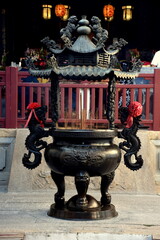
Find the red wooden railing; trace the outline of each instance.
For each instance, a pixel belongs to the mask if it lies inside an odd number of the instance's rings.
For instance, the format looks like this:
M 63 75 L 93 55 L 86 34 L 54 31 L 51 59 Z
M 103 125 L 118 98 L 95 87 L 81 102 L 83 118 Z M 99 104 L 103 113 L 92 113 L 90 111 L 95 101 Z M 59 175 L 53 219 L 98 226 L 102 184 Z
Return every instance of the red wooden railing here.
M 0 71 L 0 127 L 7 128 L 18 128 L 23 127 L 26 121 L 25 118 L 25 114 L 26 108 L 29 102 L 37 101 L 42 105 L 48 105 L 47 121 L 51 121 L 50 92 L 50 83 L 41 83 L 25 82 L 21 81 L 31 75 L 26 71 L 20 71 L 15 67 L 7 67 L 5 71 Z M 80 127 L 84 128 L 88 127 L 102 127 L 107 126 L 107 121 L 105 115 L 106 111 L 107 83 L 90 83 L 86 81 L 82 83 L 60 83 L 60 106 L 59 123 L 61 126 Z M 154 74 L 140 74 L 139 77 L 149 80 L 149 84 L 129 84 L 131 85 L 123 84 L 116 84 L 116 100 L 115 123 L 117 124 L 121 123 L 118 117 L 118 106 L 121 98 L 123 106 L 126 106 L 126 93 L 127 89 L 130 89 L 130 95 L 131 101 L 138 101 L 142 103 L 143 107 L 142 124 L 149 127 L 149 129 L 156 130 L 160 130 L 160 116 L 159 105 L 160 83 L 160 69 L 155 69 Z

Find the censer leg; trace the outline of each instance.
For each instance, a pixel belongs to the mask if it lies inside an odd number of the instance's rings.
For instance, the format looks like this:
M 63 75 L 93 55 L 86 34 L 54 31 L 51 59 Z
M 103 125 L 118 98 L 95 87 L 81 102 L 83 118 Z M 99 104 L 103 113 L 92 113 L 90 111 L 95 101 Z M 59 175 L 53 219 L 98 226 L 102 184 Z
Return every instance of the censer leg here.
M 109 187 L 113 180 L 115 175 L 115 172 L 112 172 L 106 175 L 103 175 L 101 178 L 101 206 L 106 206 L 110 204 L 111 202 L 111 196 L 108 192 Z
M 64 206 L 65 198 L 64 200 L 65 186 L 64 175 L 58 174 L 52 171 L 51 172 L 51 176 L 56 185 L 58 190 L 56 194 L 55 195 L 55 207 L 60 208 Z
M 80 171 L 77 175 L 76 173 L 75 179 L 75 183 L 78 195 L 76 202 L 76 206 L 81 209 L 86 208 L 88 204 L 88 201 L 86 195 L 88 188 L 90 180 L 90 178 L 89 174 L 85 171 Z
M 58 192 L 55 195 L 55 204 L 52 204 L 48 213 L 49 216 L 54 217 L 65 219 L 103 219 L 115 217 L 117 216 L 117 213 L 115 209 L 114 205 L 110 204 L 111 197 L 109 193 L 108 192 L 108 188 L 114 177 L 114 172 L 106 175 L 102 176 L 101 187 L 101 191 L 102 195 L 101 199 L 101 203 L 99 202 L 93 197 L 87 194 L 88 187 L 90 179 L 90 178 L 89 174 L 85 171 L 81 171 L 75 175 L 75 183 L 77 191 L 78 194 L 71 197 L 65 204 L 64 201 L 64 176 L 62 175 L 56 174 L 52 172 L 52 177 L 56 184 L 58 188 Z

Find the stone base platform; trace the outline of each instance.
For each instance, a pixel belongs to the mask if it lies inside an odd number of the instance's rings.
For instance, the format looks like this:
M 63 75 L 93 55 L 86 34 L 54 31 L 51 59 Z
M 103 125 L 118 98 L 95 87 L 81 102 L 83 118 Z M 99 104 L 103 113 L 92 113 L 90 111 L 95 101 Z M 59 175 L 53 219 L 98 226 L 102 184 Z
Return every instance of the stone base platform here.
M 53 201 L 53 199 L 56 189 L 51 190 L 53 191 L 20 193 L 11 193 L 0 192 L 0 240 L 18 240 L 22 239 L 27 240 L 91 240 L 102 240 L 106 239 L 113 240 L 160 240 L 160 195 L 150 195 L 120 194 L 111 193 L 112 198 L 112 202 L 116 208 L 118 216 L 113 218 L 100 220 L 64 220 L 48 216 L 47 213 Z M 89 193 L 97 199 L 100 199 L 99 191 L 90 191 Z M 75 194 L 75 191 L 66 192 L 66 200 Z M 9 237 L 4 238 L 5 235 Z
M 22 164 L 22 158 L 26 150 L 24 145 L 26 137 L 29 133 L 28 129 L 0 129 L 0 223 L 0 240 L 80 240 L 102 240 L 106 239 L 113 240 L 160 240 L 160 132 L 144 130 L 140 130 L 138 134 L 141 140 L 141 148 L 139 152 L 143 157 L 144 161 L 143 167 L 137 171 L 131 171 L 124 165 L 123 156 L 120 165 L 116 171 L 115 178 L 110 187 L 110 191 L 112 198 L 112 204 L 115 206 L 118 216 L 113 218 L 100 220 L 65 220 L 47 216 L 47 214 L 53 201 L 56 190 L 55 186 L 50 176 L 50 171 L 43 157 L 42 164 L 37 168 L 31 171 L 25 168 Z M 88 192 L 99 201 L 100 199 L 100 179 L 96 177 L 91 179 Z M 75 189 L 74 180 L 72 177 L 66 177 L 66 201 L 71 197 L 77 193 Z M 118 144 L 121 140 L 115 138 L 115 143 Z M 51 137 L 46 140 L 51 143 Z
M 25 147 L 25 139 L 29 133 L 29 129 L 0 129 L 0 173 L 0 189 L 2 188 L 12 192 L 30 191 L 45 190 L 50 190 L 56 187 L 52 180 L 50 174 L 50 170 L 46 163 L 42 152 L 42 162 L 37 168 L 32 170 L 32 171 L 25 168 L 22 163 L 22 157 L 27 151 Z M 132 171 L 124 165 L 123 154 L 124 153 L 122 150 L 122 157 L 121 162 L 119 166 L 116 171 L 115 177 L 110 187 L 114 192 L 123 193 L 150 194 L 160 193 L 160 131 L 139 130 L 138 135 L 141 141 L 141 150 L 137 153 L 143 155 L 144 163 L 142 168 L 137 171 Z M 89 187 L 94 190 L 99 189 L 100 185 L 100 178 L 96 177 L 90 178 L 90 183 Z M 66 177 L 66 189 L 75 189 L 74 180 L 72 177 Z M 118 145 L 118 144 L 124 140 L 115 138 L 114 142 Z M 45 139 L 48 143 L 52 142 L 52 138 L 50 137 Z

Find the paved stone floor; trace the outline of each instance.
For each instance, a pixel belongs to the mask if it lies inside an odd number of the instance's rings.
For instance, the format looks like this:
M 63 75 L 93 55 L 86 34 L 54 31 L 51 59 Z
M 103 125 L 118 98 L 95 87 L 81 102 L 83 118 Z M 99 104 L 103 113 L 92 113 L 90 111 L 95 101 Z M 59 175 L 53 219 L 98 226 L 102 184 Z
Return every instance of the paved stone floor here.
M 53 201 L 55 190 L 42 192 L 29 192 L 25 193 L 21 192 L 17 193 L 9 192 L 0 192 L 0 239 L 11 239 L 18 240 L 23 239 L 23 236 L 27 234 L 38 234 L 43 233 L 47 234 L 52 233 L 56 234 L 59 233 L 69 234 L 73 233 L 108 234 L 117 234 L 121 237 L 123 234 L 144 235 L 151 235 L 154 240 L 160 240 L 160 195 L 143 195 L 112 193 L 112 203 L 116 208 L 118 215 L 117 217 L 111 219 L 99 220 L 88 220 L 90 221 L 82 220 L 65 220 L 53 218 L 46 215 L 49 208 Z M 100 196 L 99 191 L 92 191 L 88 193 L 99 200 Z M 66 201 L 72 196 L 76 194 L 76 192 L 70 190 L 66 195 Z M 125 237 L 121 239 L 126 239 Z

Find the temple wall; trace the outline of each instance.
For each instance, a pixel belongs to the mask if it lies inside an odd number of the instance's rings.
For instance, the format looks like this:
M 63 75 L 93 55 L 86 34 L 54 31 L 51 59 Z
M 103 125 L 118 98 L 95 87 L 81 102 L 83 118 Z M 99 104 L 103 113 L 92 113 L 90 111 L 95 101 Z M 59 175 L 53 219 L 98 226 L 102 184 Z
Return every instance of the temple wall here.
M 26 137 L 29 133 L 29 129 L 0 129 L 0 165 L 1 169 L 0 188 L 9 191 L 13 192 L 26 191 L 46 191 L 53 189 L 53 192 L 57 191 L 55 185 L 50 176 L 50 170 L 45 161 L 43 156 L 41 165 L 35 169 L 31 170 L 26 169 L 22 164 L 22 158 L 24 153 L 27 152 L 24 144 Z M 160 189 L 160 132 L 158 131 L 139 130 L 138 135 L 141 140 L 141 148 L 139 152 L 143 157 L 144 161 L 144 165 L 140 170 L 136 171 L 132 171 L 125 166 L 123 159 L 123 153 L 121 162 L 119 166 L 116 170 L 115 178 L 110 187 L 110 192 L 114 192 L 142 194 L 152 194 L 159 193 Z M 94 189 L 98 190 L 100 187 L 100 177 L 93 177 L 90 181 L 89 189 Z M 74 177 L 66 177 L 66 189 L 75 189 L 74 181 Z M 123 140 L 121 139 L 115 138 L 114 142 L 117 144 Z M 50 137 L 45 139 L 48 143 L 52 142 L 52 138 Z

